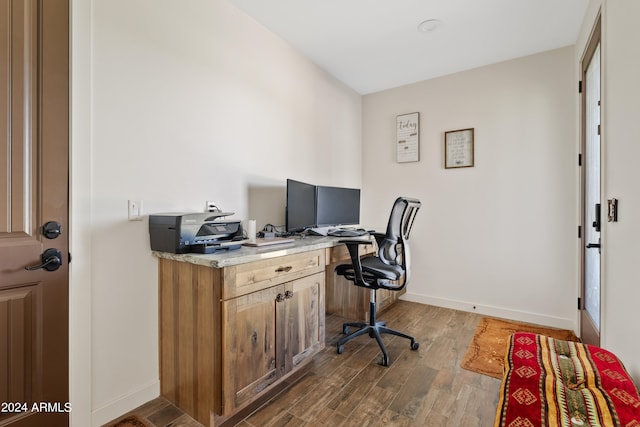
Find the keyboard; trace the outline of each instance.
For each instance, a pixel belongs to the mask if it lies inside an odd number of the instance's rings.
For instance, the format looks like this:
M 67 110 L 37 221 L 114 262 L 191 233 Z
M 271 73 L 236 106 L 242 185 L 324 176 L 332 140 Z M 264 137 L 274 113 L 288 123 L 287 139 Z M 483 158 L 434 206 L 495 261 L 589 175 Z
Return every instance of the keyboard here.
M 367 235 L 369 233 L 365 230 L 354 230 L 340 229 L 336 229 L 334 230 L 330 230 L 327 234 L 328 236 L 337 237 L 355 237 Z

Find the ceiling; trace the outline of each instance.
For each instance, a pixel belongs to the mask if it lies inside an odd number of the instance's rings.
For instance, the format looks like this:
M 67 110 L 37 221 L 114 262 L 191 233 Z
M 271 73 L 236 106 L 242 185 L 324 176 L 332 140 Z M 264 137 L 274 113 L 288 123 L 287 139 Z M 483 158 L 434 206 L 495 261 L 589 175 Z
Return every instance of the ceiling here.
M 360 94 L 366 94 L 506 60 L 575 44 L 589 1 L 585 0 L 228 0 L 303 53 L 307 57 Z M 441 20 L 440 26 L 432 31 L 420 32 L 417 25 L 428 19 Z

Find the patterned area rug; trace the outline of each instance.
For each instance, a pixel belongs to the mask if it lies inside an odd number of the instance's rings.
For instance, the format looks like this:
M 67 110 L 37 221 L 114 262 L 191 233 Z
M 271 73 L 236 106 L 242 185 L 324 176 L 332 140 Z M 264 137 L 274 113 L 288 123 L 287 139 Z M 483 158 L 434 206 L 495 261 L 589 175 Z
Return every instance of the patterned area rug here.
M 509 427 L 520 426 L 561 426 L 565 427 L 608 426 L 625 427 L 640 426 L 640 396 L 630 376 L 617 356 L 602 348 L 575 342 L 554 339 L 547 336 L 521 332 L 513 335 L 508 344 L 505 371 L 496 412 L 495 426 Z
M 148 427 L 149 425 L 136 416 L 129 416 L 115 423 L 110 425 L 109 427 Z
M 499 379 L 503 376 L 504 359 L 510 336 L 516 332 L 530 332 L 568 341 L 580 342 L 577 336 L 571 330 L 558 329 L 499 319 L 484 317 L 480 321 L 466 353 L 461 363 L 461 367 L 468 370 Z

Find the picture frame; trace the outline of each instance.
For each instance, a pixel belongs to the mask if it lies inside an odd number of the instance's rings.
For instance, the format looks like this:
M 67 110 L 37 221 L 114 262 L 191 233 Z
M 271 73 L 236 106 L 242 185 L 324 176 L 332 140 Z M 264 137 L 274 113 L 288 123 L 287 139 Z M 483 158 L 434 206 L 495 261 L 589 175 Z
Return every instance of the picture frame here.
M 445 169 L 472 167 L 474 167 L 474 128 L 467 128 L 458 130 L 446 131 L 444 137 L 444 161 Z
M 411 162 L 419 161 L 420 120 L 419 112 L 415 112 L 396 116 L 396 159 L 398 163 Z

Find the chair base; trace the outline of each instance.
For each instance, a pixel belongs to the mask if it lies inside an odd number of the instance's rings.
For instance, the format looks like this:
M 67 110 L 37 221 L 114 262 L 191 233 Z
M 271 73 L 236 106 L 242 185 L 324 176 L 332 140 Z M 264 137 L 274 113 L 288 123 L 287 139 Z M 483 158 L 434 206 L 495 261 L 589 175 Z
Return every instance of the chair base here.
M 354 322 L 343 323 L 343 333 L 348 335 L 340 339 L 337 344 L 337 353 L 341 355 L 344 351 L 344 344 L 349 341 L 367 333 L 371 338 L 375 338 L 382 352 L 382 366 L 389 366 L 389 357 L 380 334 L 389 334 L 405 338 L 410 340 L 411 351 L 419 349 L 419 344 L 414 337 L 393 329 L 386 327 L 386 322 L 382 321 L 376 321 L 376 307 L 375 302 L 370 302 L 370 323 Z M 354 332 L 349 334 L 349 327 L 359 328 Z

